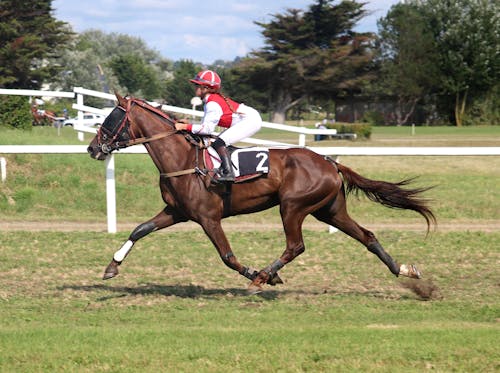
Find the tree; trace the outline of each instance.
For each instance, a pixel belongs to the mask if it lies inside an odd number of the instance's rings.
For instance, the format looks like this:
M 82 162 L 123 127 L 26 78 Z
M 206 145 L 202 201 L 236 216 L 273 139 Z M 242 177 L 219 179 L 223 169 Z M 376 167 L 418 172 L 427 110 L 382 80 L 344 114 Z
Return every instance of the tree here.
M 151 66 L 146 64 L 146 63 L 137 53 L 127 53 L 113 57 L 109 63 L 110 66 L 114 74 L 118 79 L 120 85 L 126 88 L 128 92 L 140 95 L 144 98 L 149 99 L 159 98 L 160 92 L 160 81 L 158 81 L 155 72 Z
M 114 33 L 107 34 L 98 30 L 89 30 L 78 35 L 73 41 L 71 47 L 67 49 L 61 60 L 65 68 L 54 79 L 52 88 L 56 89 L 71 90 L 74 86 L 79 86 L 100 91 L 115 90 L 150 99 L 156 99 L 161 95 L 165 83 L 171 76 L 172 62 L 161 57 L 159 53 L 149 48 L 142 39 L 122 34 Z M 89 103 L 97 104 L 98 99 L 89 98 Z M 139 74 L 140 78 L 134 82 L 135 74 Z
M 337 5 L 332 5 L 330 0 L 317 0 L 306 12 L 290 8 L 283 14 L 276 14 L 269 23 L 255 23 L 263 28 L 262 33 L 265 39 L 265 46 L 242 61 L 235 69 L 235 73 L 241 78 L 243 83 L 250 85 L 257 91 L 268 92 L 267 104 L 272 113 L 271 121 L 284 122 L 286 111 L 309 97 L 332 97 L 358 89 L 361 83 L 369 77 L 366 67 L 372 62 L 371 46 L 374 36 L 370 34 L 359 34 L 351 31 L 355 24 L 365 15 L 364 4 L 345 0 Z
M 396 97 L 396 102 L 395 118 L 398 125 L 406 123 L 415 110 L 417 103 L 423 99 L 432 89 L 439 77 L 437 67 L 438 56 L 434 37 L 429 29 L 427 20 L 414 4 L 400 3 L 391 8 L 385 18 L 380 19 L 378 23 L 379 33 L 379 44 L 378 48 L 380 67 L 380 73 L 376 83 L 377 95 L 383 97 Z
M 0 87 L 9 88 L 30 88 L 35 89 L 40 88 L 45 81 L 62 69 L 62 65 L 55 63 L 48 63 L 49 58 L 57 62 L 65 48 L 65 44 L 70 40 L 72 33 L 65 23 L 57 20 L 52 16 L 53 10 L 51 6 L 52 0 L 16 0 L 1 0 L 0 5 L 0 38 L 2 42 L 0 46 Z
M 191 80 L 202 67 L 189 60 L 180 60 L 174 64 L 173 73 L 173 78 L 169 80 L 165 87 L 164 95 L 163 95 L 168 104 L 176 106 L 187 107 L 191 106 L 190 102 L 194 95 L 193 85 L 189 81 L 190 78 Z
M 32 130 L 32 122 L 33 118 L 30 109 L 30 105 L 25 96 L 5 95 L 0 95 L 0 127 L 15 128 L 15 129 Z
M 500 19 L 500 3 L 495 0 L 431 0 L 423 1 L 413 0 L 427 19 L 433 33 L 439 53 L 438 66 L 441 74 L 440 87 L 443 94 L 454 97 L 453 110 L 455 122 L 458 127 L 462 124 L 468 103 L 490 91 L 492 91 L 500 79 L 500 45 L 499 41 Z

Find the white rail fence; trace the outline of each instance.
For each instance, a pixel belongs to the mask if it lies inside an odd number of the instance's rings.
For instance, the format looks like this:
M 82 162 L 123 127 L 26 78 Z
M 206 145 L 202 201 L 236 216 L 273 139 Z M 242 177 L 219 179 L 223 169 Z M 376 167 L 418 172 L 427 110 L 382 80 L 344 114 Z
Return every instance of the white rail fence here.
M 500 156 L 500 147 L 307 147 L 318 154 L 340 156 L 346 155 L 367 156 Z M 94 91 L 79 87 L 75 87 L 73 92 L 22 90 L 0 89 L 0 94 L 29 96 L 36 97 L 57 97 L 76 98 L 76 102 L 71 107 L 78 110 L 78 118 L 82 121 L 84 111 L 104 115 L 108 114 L 104 110 L 84 105 L 84 96 L 88 95 L 114 101 L 116 96 L 110 94 Z M 0 154 L 87 154 L 87 145 L 0 145 Z M 336 130 L 314 129 L 264 122 L 263 127 L 292 132 L 299 134 L 298 144 L 293 144 L 248 138 L 241 142 L 268 146 L 289 147 L 305 147 L 306 134 L 336 135 Z M 111 154 L 105 161 L 107 214 L 107 225 L 109 233 L 117 233 L 115 166 L 114 158 L 116 154 Z M 162 105 L 161 110 L 168 111 L 199 117 L 203 116 L 203 112 L 195 110 L 176 107 L 168 105 Z M 119 154 L 137 154 L 146 153 L 145 148 L 141 145 L 121 150 Z M 7 175 L 7 165 L 5 156 L 0 158 L 1 181 L 5 182 Z M 95 133 L 97 129 L 81 126 L 75 126 L 79 139 L 83 141 L 83 132 Z
M 109 113 L 104 110 L 84 105 L 84 96 L 91 96 L 107 100 L 116 101 L 116 97 L 112 94 L 86 89 L 82 87 L 74 87 L 73 92 L 53 91 L 32 90 L 12 89 L 0 89 L 0 95 L 19 95 L 33 97 L 49 97 L 76 98 L 76 102 L 71 106 L 78 111 L 78 120 L 82 123 L 84 112 L 87 112 L 104 115 Z M 304 127 L 290 126 L 268 122 L 263 122 L 262 127 L 297 133 L 299 135 L 298 146 L 305 146 L 306 139 L 306 135 L 326 135 L 335 136 L 338 132 L 334 129 L 311 129 Z M 183 114 L 195 117 L 199 117 L 203 116 L 203 112 L 198 110 L 182 108 L 169 105 L 161 105 L 162 110 Z M 252 144 L 267 145 L 291 145 L 289 144 L 249 138 L 244 141 Z M 84 140 L 83 132 L 95 132 L 95 129 L 82 126 L 75 126 L 75 130 L 77 130 L 80 141 Z M 152 102 L 156 106 L 161 106 L 159 104 Z

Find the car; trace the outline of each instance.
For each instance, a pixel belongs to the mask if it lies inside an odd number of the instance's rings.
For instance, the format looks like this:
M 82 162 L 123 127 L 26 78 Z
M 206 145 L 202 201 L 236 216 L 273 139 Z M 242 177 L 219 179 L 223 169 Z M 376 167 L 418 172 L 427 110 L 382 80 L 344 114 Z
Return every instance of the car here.
M 81 125 L 90 127 L 94 126 L 98 126 L 102 124 L 105 118 L 105 116 L 97 114 L 89 113 L 84 113 L 82 122 L 77 117 L 66 119 L 63 123 L 64 126 L 68 126 Z

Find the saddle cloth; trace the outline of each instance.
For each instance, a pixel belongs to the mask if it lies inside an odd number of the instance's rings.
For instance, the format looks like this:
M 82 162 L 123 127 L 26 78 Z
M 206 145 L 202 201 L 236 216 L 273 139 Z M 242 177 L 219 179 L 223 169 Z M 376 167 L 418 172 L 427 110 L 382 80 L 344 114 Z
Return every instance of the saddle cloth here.
M 230 154 L 232 164 L 236 179 L 235 182 L 243 181 L 260 176 L 269 172 L 269 150 L 266 148 L 256 147 L 240 148 L 229 146 L 228 150 Z M 211 146 L 203 151 L 204 164 L 206 168 L 212 170 L 220 167 L 220 158 L 217 152 Z M 216 174 L 214 178 L 218 178 Z

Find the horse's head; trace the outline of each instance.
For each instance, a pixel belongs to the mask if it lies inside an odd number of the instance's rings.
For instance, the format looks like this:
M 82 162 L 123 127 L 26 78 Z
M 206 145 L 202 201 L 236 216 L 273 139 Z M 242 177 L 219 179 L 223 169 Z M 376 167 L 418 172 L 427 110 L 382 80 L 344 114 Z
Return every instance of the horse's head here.
M 165 113 L 142 100 L 134 98 L 125 98 L 116 93 L 118 104 L 103 122 L 96 135 L 89 145 L 87 149 L 92 158 L 99 160 L 104 160 L 112 151 L 134 145 L 148 142 L 172 135 L 176 132 L 173 120 Z M 167 128 L 165 131 L 165 123 L 167 123 Z M 133 107 L 138 109 L 132 110 Z
M 113 151 L 123 147 L 130 138 L 129 131 L 130 122 L 128 116 L 128 111 L 130 108 L 130 100 L 122 97 L 116 93 L 118 104 L 106 118 L 98 130 L 96 135 L 89 145 L 87 150 L 91 157 L 98 160 L 103 160 Z

